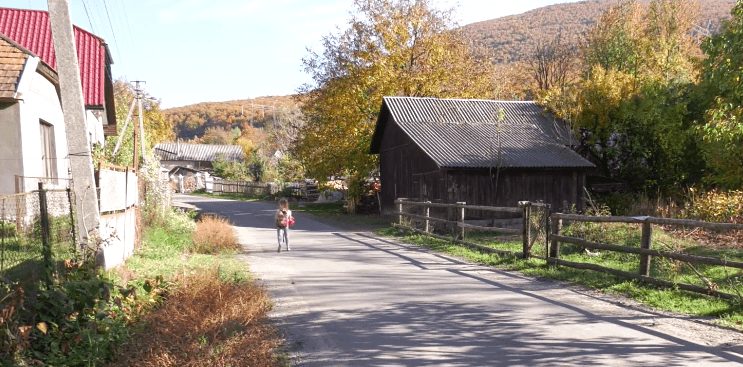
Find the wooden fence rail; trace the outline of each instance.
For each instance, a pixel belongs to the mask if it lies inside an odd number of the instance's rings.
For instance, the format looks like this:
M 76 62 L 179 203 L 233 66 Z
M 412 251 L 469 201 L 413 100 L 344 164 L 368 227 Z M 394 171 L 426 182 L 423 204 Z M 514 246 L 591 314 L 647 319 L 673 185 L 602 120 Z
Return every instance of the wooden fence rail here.
M 437 203 L 410 200 L 402 198 L 395 201 L 397 208 L 398 222 L 396 226 L 402 228 L 438 237 L 443 237 L 432 233 L 431 222 L 442 223 L 452 226 L 451 236 L 446 238 L 483 252 L 504 254 L 526 258 L 530 258 L 533 242 L 529 228 L 530 213 L 532 207 L 542 210 L 550 210 L 547 204 L 524 202 L 520 203 L 520 207 L 502 207 L 471 205 L 461 202 L 455 204 Z M 514 235 L 522 235 L 524 239 L 524 245 L 521 252 L 494 249 L 465 240 L 467 230 Z M 509 228 L 490 226 L 484 226 L 466 223 L 468 211 L 490 212 L 511 215 L 520 213 L 521 219 L 520 228 Z M 423 221 L 423 230 L 405 225 L 405 218 Z M 431 216 L 430 212 L 431 208 L 447 209 L 447 218 Z M 408 212 L 404 209 L 411 208 L 421 208 L 424 214 L 416 214 Z
M 650 276 L 650 265 L 652 257 L 665 258 L 689 263 L 724 266 L 743 270 L 743 262 L 713 257 L 693 255 L 680 252 L 663 251 L 651 249 L 652 229 L 652 224 L 684 226 L 690 226 L 718 231 L 723 230 L 738 230 L 743 229 L 743 225 L 727 223 L 714 223 L 692 220 L 646 217 L 592 216 L 555 213 L 551 215 L 551 227 L 550 244 L 547 261 L 550 264 L 602 272 L 623 278 L 634 279 L 658 286 L 678 289 L 715 296 L 726 299 L 742 301 L 740 296 L 718 291 L 711 286 L 703 287 L 690 284 L 672 282 Z M 579 238 L 561 235 L 562 227 L 565 221 L 578 222 L 609 223 L 633 223 L 642 225 L 642 231 L 640 247 L 634 247 L 594 242 Z M 628 272 L 610 268 L 596 264 L 567 261 L 560 258 L 560 243 L 567 243 L 577 245 L 587 249 L 595 249 L 640 255 L 640 264 L 637 273 Z
M 743 269 L 743 261 L 729 260 L 717 257 L 694 255 L 686 253 L 652 249 L 653 225 L 695 227 L 713 231 L 724 231 L 743 230 L 743 224 L 721 223 L 714 223 L 695 220 L 660 218 L 656 217 L 596 216 L 573 214 L 551 213 L 549 205 L 540 203 L 520 202 L 518 207 L 498 207 L 475 205 L 468 205 L 462 202 L 453 204 L 410 200 L 403 198 L 396 200 L 398 221 L 393 226 L 399 228 L 458 243 L 481 252 L 524 258 L 531 258 L 534 241 L 531 220 L 543 221 L 539 227 L 544 233 L 545 259 L 548 264 L 601 272 L 628 279 L 633 279 L 654 285 L 710 295 L 730 300 L 743 301 L 742 296 L 718 291 L 714 285 L 708 283 L 706 287 L 690 284 L 678 283 L 650 276 L 651 262 L 653 257 L 663 258 L 695 264 L 701 264 Z M 570 222 L 615 223 L 640 224 L 642 232 L 639 247 L 625 246 L 590 241 L 580 238 L 562 235 L 563 224 Z M 569 261 L 560 258 L 560 247 L 562 243 L 577 245 L 586 249 L 611 251 L 639 255 L 639 265 L 636 273 L 611 268 L 593 263 Z M 512 251 L 496 249 L 466 240 L 466 234 L 468 230 L 521 236 L 523 244 L 522 251 Z M 467 215 L 469 211 L 490 212 L 507 215 L 520 214 L 520 228 L 505 228 L 467 223 Z M 433 232 L 431 223 L 442 223 L 451 228 L 451 236 L 444 236 Z M 430 209 L 446 209 L 446 218 L 433 216 Z M 407 223 L 412 219 L 423 223 L 423 230 Z M 534 217 L 532 211 L 542 211 L 544 218 Z M 422 214 L 410 213 L 412 207 Z

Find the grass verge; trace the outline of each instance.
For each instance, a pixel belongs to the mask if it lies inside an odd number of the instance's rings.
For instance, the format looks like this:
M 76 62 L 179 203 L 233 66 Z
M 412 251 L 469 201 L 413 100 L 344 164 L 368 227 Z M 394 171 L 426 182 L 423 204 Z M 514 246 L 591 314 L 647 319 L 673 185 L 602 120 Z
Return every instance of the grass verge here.
M 544 260 L 535 258 L 527 260 L 518 258 L 485 253 L 465 247 L 454 242 L 388 227 L 375 231 L 379 235 L 398 238 L 405 242 L 457 257 L 476 263 L 495 267 L 506 270 L 518 271 L 529 276 L 567 281 L 612 294 L 625 296 L 658 310 L 676 312 L 690 315 L 714 318 L 721 325 L 743 330 L 743 307 L 738 303 L 679 290 L 657 288 L 634 281 L 618 278 L 608 274 L 565 267 L 548 267 Z M 515 251 L 521 251 L 521 242 L 507 241 L 487 244 L 496 248 Z M 618 268 L 628 267 L 627 262 L 622 257 L 595 261 L 602 261 L 601 265 Z M 579 250 L 562 256 L 565 260 L 578 261 L 585 261 L 585 257 Z
M 252 280 L 245 264 L 236 258 L 236 238 L 229 224 L 222 219 L 207 217 L 196 225 L 181 217 L 170 223 L 147 228 L 144 233 L 142 250 L 128 261 L 126 266 L 111 274 L 121 283 L 137 288 L 151 287 L 153 278 L 162 280 L 164 296 L 155 309 L 145 314 L 132 328 L 132 335 L 118 350 L 112 366 L 271 366 L 284 365 L 283 357 L 277 350 L 283 341 L 268 321 L 267 313 L 270 309 L 270 301 L 264 289 Z

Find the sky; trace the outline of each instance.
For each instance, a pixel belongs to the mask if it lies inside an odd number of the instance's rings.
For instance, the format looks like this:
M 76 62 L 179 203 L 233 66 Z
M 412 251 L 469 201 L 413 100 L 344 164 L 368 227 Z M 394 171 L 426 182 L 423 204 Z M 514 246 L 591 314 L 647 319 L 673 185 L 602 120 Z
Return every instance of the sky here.
M 308 54 L 307 49 L 320 50 L 321 37 L 343 28 L 353 8 L 353 0 L 69 0 L 73 23 L 105 39 L 113 56 L 113 76 L 117 79 L 146 81 L 145 89 L 166 108 L 201 102 L 243 99 L 272 95 L 285 95 L 295 93 L 301 85 L 312 81 L 302 69 L 301 60 Z M 432 0 L 440 9 L 454 9 L 454 19 L 461 25 L 519 13 L 551 4 L 577 1 L 571 0 Z M 47 0 L 1 0 L 0 6 L 47 10 Z

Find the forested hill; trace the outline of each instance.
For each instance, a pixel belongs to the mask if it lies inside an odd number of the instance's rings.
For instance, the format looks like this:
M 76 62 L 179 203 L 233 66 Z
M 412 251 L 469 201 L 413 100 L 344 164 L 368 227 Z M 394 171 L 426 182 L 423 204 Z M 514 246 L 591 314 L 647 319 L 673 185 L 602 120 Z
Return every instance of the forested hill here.
M 499 64 L 508 64 L 525 60 L 531 56 L 538 40 L 550 41 L 560 34 L 564 44 L 580 44 L 584 34 L 595 24 L 604 12 L 617 3 L 617 0 L 589 0 L 580 2 L 558 4 L 540 8 L 521 14 L 465 25 L 462 29 L 468 37 L 478 44 L 491 48 L 492 60 Z M 298 105 L 293 96 L 270 96 L 251 99 L 220 102 L 208 102 L 163 110 L 165 115 L 175 128 L 178 138 L 191 139 L 203 136 L 207 129 L 229 130 L 242 127 L 246 123 L 259 128 L 269 125 L 277 118 L 284 119 L 299 118 Z M 735 0 L 701 0 L 700 17 L 698 21 L 701 33 L 704 29 L 717 30 L 721 20 L 728 17 Z M 516 74 L 523 76 L 522 71 Z
M 558 33 L 567 44 L 579 44 L 581 38 L 597 21 L 604 12 L 618 2 L 614 0 L 590 0 L 581 2 L 552 5 L 540 8 L 520 14 L 470 24 L 462 27 L 466 35 L 477 43 L 492 48 L 494 61 L 498 63 L 508 63 L 525 59 L 531 54 L 535 47 L 536 42 L 540 39 L 549 40 L 554 39 Z M 707 29 L 716 30 L 721 20 L 728 17 L 735 0 L 700 0 L 701 12 L 698 22 L 699 26 Z
M 241 128 L 245 123 L 255 127 L 262 127 L 275 120 L 297 112 L 297 104 L 293 96 L 267 96 L 252 99 L 228 101 L 222 102 L 206 102 L 185 106 L 167 109 L 163 111 L 166 117 L 175 128 L 177 137 L 183 139 L 190 139 L 203 136 L 207 128 L 216 128 L 229 130 L 236 127 Z

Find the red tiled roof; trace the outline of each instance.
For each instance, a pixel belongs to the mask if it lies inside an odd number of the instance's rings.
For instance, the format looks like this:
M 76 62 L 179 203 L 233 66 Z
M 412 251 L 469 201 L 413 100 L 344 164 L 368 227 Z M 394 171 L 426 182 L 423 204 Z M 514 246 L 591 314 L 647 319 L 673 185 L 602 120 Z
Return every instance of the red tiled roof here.
M 35 54 L 52 69 L 56 70 L 56 61 L 48 13 L 44 11 L 6 8 L 0 8 L 0 32 Z M 105 94 L 104 87 L 106 72 L 107 51 L 105 42 L 100 38 L 74 25 L 74 31 L 84 99 L 86 106 L 90 107 L 103 108 L 105 104 Z

